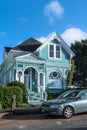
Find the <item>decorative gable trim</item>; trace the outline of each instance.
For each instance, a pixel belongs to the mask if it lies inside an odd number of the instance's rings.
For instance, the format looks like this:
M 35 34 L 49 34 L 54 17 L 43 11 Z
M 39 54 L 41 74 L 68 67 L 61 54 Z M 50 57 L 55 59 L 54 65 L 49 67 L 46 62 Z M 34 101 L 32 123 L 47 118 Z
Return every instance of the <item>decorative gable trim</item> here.
M 54 39 L 57 39 L 58 41 L 61 45 L 67 52 L 70 56 L 71 57 L 75 56 L 74 55 L 74 54 L 70 48 L 66 43 L 60 36 L 57 32 L 53 32 L 55 33 L 52 33 L 48 39 L 36 50 L 38 52 L 42 50 L 46 45 Z
M 27 61 L 25 60 L 30 61 L 36 62 L 37 61 L 41 62 L 45 62 L 45 60 L 39 57 L 38 57 L 31 53 L 28 54 L 16 57 L 16 59 L 24 60 Z

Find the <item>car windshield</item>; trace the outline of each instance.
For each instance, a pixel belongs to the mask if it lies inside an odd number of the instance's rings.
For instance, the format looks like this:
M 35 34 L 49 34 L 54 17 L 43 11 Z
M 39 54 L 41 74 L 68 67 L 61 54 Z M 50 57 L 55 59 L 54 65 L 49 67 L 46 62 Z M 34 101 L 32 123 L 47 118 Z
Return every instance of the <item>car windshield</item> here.
M 67 90 L 69 91 L 66 91 L 57 97 L 57 99 L 73 99 L 78 95 L 79 91 L 71 90 Z

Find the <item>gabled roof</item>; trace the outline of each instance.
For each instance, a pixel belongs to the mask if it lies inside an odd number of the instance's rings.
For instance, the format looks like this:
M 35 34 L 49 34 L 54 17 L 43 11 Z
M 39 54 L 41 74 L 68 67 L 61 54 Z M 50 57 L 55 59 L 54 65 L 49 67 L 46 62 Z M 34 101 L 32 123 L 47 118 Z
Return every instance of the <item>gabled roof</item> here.
M 39 47 L 43 44 L 42 43 L 33 38 L 31 38 L 27 40 L 13 48 L 15 50 L 19 50 L 24 51 L 33 52 Z
M 27 60 L 31 61 L 36 62 L 38 61 L 42 63 L 42 62 L 45 63 L 46 61 L 46 60 L 33 54 L 34 53 L 29 53 L 27 54 L 19 55 L 18 57 L 16 54 L 15 58 L 18 59 L 22 59 L 26 61 L 26 60 L 29 61 Z
M 5 47 L 5 52 L 9 52 L 12 48 L 13 47 Z
M 62 44 L 61 45 L 67 52 L 71 57 L 75 55 L 74 54 L 73 52 L 67 44 L 57 32 L 53 32 L 55 33 L 52 33 L 48 39 L 43 43 L 45 44 L 43 44 L 38 48 L 37 48 L 36 52 L 37 50 L 37 52 L 42 50 L 48 43 L 55 39 L 59 42 L 58 43 Z

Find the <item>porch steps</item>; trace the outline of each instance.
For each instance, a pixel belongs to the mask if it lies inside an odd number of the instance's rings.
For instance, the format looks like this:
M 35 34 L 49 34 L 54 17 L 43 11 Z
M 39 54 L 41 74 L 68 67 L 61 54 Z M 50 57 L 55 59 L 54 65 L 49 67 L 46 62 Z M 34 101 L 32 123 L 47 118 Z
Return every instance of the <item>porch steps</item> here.
M 30 105 L 35 106 L 41 105 L 42 103 L 43 101 L 44 103 L 45 99 L 41 97 L 41 94 L 36 92 L 31 92 L 29 95 L 29 100 L 28 101 Z

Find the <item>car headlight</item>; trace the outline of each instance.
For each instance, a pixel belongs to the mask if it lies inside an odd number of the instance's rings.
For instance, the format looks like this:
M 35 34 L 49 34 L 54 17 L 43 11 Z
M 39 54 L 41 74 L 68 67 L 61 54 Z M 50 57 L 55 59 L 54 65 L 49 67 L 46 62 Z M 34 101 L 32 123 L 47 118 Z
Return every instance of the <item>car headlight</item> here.
M 52 105 L 49 107 L 53 109 L 54 108 L 58 108 L 58 105 Z
M 51 105 L 50 107 L 51 109 L 56 108 L 61 108 L 61 105 Z

